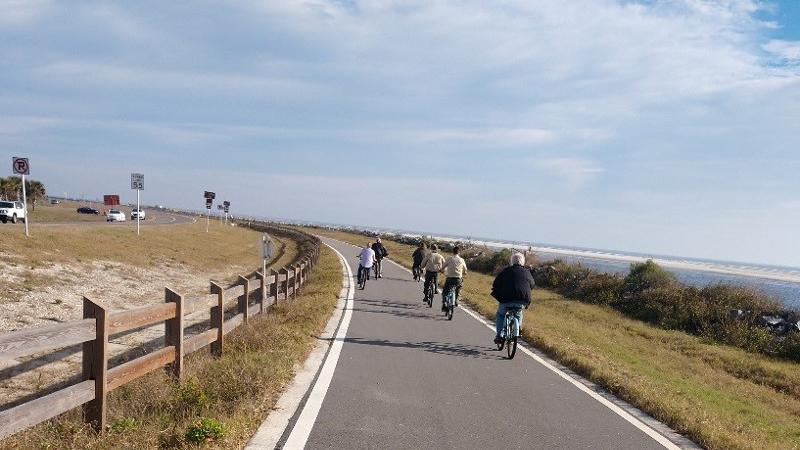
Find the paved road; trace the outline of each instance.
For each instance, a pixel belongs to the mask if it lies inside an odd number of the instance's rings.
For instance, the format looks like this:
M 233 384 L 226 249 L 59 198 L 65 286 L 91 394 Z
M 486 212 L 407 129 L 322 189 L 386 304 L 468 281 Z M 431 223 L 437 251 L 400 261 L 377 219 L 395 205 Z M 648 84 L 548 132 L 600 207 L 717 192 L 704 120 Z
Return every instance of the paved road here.
M 655 449 L 664 447 L 617 414 L 521 351 L 513 361 L 506 360 L 492 345 L 493 332 L 480 322 L 459 309 L 451 322 L 446 321 L 435 305 L 431 310 L 421 303 L 421 285 L 413 281 L 406 271 L 392 264 L 385 264 L 385 278 L 368 282 L 365 291 L 356 290 L 351 321 L 333 378 L 308 439 L 306 449 L 335 448 L 446 448 L 459 449 L 474 448 Z M 357 270 L 356 248 L 336 241 L 326 240 L 349 260 L 353 274 Z
M 141 227 L 145 227 L 160 225 L 176 225 L 192 223 L 201 219 L 190 216 L 166 211 L 152 210 L 146 209 L 146 219 L 140 222 Z M 136 220 L 130 220 L 130 213 L 126 212 L 127 220 L 125 222 L 87 221 L 74 221 L 70 220 L 66 221 L 46 222 L 38 223 L 34 221 L 32 225 L 39 226 L 97 226 L 136 227 Z

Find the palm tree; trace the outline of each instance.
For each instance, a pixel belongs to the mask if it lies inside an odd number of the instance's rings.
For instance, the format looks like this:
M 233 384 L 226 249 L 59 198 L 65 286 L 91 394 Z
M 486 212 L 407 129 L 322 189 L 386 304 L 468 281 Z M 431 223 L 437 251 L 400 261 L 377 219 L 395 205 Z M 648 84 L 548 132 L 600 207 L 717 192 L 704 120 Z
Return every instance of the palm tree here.
M 9 177 L 0 179 L 0 196 L 1 196 L 9 200 L 18 200 L 21 196 L 22 185 L 21 182 L 21 177 L 15 176 L 11 176 Z
M 26 180 L 26 193 L 28 198 L 32 203 L 32 211 L 35 211 L 36 201 L 42 199 L 46 197 L 46 191 L 45 187 L 42 182 L 34 180 Z

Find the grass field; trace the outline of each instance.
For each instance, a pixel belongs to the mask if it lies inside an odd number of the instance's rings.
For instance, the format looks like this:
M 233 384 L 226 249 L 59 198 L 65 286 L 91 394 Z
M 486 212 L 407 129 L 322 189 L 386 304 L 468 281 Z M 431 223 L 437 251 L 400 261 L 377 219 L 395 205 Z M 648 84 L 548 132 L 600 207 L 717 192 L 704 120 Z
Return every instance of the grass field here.
M 526 315 L 522 332 L 525 339 L 557 360 L 666 423 L 704 447 L 715 449 L 800 449 L 800 365 L 771 359 L 735 348 L 711 344 L 688 334 L 660 329 L 625 317 L 612 309 L 572 301 L 547 290 L 535 289 L 535 301 Z M 492 277 L 470 272 L 465 279 L 462 300 L 487 318 L 493 319 L 497 303 L 490 295 Z M 383 239 L 391 258 L 410 269 L 413 247 Z M 315 233 L 363 246 L 369 238 L 356 234 L 313 229 Z M 493 337 L 487 332 L 487 341 Z
M 56 449 L 177 448 L 197 448 L 186 439 L 187 429 L 203 417 L 220 421 L 228 429 L 224 437 L 207 443 L 203 448 L 222 449 L 241 449 L 269 413 L 284 387 L 293 379 L 295 366 L 306 358 L 314 344 L 316 335 L 320 332 L 335 308 L 341 285 L 341 270 L 338 257 L 326 247 L 308 283 L 296 300 L 271 307 L 269 313 L 251 318 L 251 323 L 232 332 L 226 340 L 225 354 L 220 358 L 214 358 L 204 349 L 186 358 L 186 377 L 179 383 L 172 382 L 163 371 L 157 371 L 111 393 L 109 399 L 109 431 L 100 437 L 81 423 L 78 409 L 0 442 L 0 449 L 22 449 L 33 448 Z

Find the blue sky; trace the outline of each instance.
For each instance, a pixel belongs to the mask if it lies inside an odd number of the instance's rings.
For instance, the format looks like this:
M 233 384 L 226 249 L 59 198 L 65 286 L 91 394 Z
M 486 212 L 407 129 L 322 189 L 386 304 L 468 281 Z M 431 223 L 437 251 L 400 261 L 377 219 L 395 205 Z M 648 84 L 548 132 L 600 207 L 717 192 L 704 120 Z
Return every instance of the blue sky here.
M 242 213 L 687 256 L 800 266 L 800 1 L 654 0 L 421 1 L 53 2 L 42 0 L 0 0 L 0 154 L 30 156 L 34 177 L 43 180 L 51 192 L 95 196 L 116 192 L 130 199 L 129 172 L 146 173 L 145 202 L 201 208 L 203 190 L 214 190 Z

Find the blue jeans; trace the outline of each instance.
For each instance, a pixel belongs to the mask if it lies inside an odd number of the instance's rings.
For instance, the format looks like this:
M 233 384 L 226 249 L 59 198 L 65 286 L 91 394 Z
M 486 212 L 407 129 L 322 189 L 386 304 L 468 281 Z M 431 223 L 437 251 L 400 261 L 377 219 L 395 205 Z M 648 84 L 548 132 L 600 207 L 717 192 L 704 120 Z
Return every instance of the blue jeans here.
M 498 309 L 496 315 L 496 336 L 504 336 L 505 332 L 505 318 L 506 310 L 511 307 L 525 308 L 525 303 L 499 303 Z M 519 326 L 521 330 L 522 325 L 522 321 L 523 315 L 521 310 L 518 315 Z

